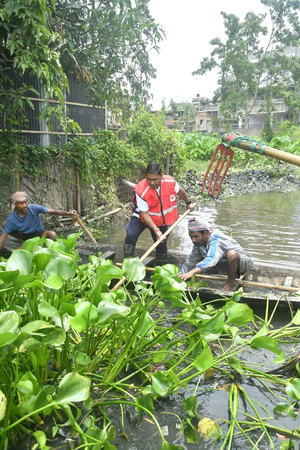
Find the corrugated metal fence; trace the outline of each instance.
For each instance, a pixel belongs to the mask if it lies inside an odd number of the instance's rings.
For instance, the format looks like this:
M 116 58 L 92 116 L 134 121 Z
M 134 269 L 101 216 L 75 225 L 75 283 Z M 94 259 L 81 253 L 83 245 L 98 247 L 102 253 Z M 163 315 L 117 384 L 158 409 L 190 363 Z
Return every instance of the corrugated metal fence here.
M 22 87 L 23 83 L 34 88 L 40 94 L 39 96 L 32 92 L 29 93 L 29 97 L 34 106 L 34 110 L 25 102 L 25 114 L 26 118 L 17 133 L 27 138 L 26 141 L 31 144 L 40 144 L 44 145 L 57 144 L 63 144 L 67 141 L 67 137 L 72 135 L 72 133 L 67 135 L 59 127 L 57 118 L 53 117 L 53 131 L 49 131 L 45 121 L 39 119 L 40 112 L 45 105 L 43 89 L 38 80 L 26 74 L 22 79 L 15 77 L 12 69 L 10 79 L 15 89 Z M 68 110 L 68 116 L 80 125 L 82 132 L 75 135 L 93 135 L 93 132 L 99 129 L 105 129 L 105 108 L 91 105 L 85 91 L 84 86 L 78 83 L 75 79 L 70 77 L 69 80 L 70 92 L 66 94 L 66 107 Z M 0 116 L 0 130 L 4 130 L 4 118 Z M 53 101 L 53 105 L 58 102 Z

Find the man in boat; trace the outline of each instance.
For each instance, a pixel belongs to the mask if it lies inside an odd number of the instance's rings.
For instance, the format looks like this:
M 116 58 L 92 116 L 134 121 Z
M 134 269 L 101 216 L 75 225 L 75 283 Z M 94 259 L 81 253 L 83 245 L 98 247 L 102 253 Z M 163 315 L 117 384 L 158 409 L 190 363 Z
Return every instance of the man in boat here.
M 228 275 L 223 291 L 233 291 L 234 283 L 235 279 L 240 277 L 251 270 L 253 266 L 253 261 L 250 255 L 246 253 L 244 249 L 231 237 L 216 229 L 214 230 L 210 229 L 208 224 L 201 220 L 194 217 L 188 221 L 188 227 L 189 235 L 193 243 L 193 249 L 187 260 L 180 269 L 178 277 L 186 281 L 196 274 L 205 273 L 216 273 Z
M 193 211 L 195 206 L 188 197 L 184 189 L 177 183 L 173 177 L 162 174 L 162 170 L 160 165 L 156 163 L 150 163 L 146 170 L 146 177 L 137 184 L 134 188 L 134 193 L 133 202 L 135 206 L 132 217 L 126 227 L 126 236 L 124 244 L 124 258 L 133 256 L 137 240 L 142 232 L 147 228 L 150 230 L 154 242 L 161 237 L 174 222 L 178 219 L 177 200 L 177 196 L 185 202 L 187 210 Z M 162 265 L 167 263 L 167 237 L 156 247 L 156 265 Z
M 23 243 L 26 240 L 38 236 L 40 237 L 45 236 L 50 239 L 55 241 L 57 236 L 55 231 L 49 230 L 45 230 L 39 214 L 46 214 L 66 216 L 77 215 L 75 210 L 69 212 L 65 211 L 48 209 L 46 207 L 34 204 L 28 204 L 27 196 L 25 192 L 19 191 L 12 195 L 11 199 L 13 211 L 9 216 L 2 224 L 3 228 L 4 228 L 3 233 L 0 237 L 0 249 L 3 247 L 9 234 L 13 236 Z

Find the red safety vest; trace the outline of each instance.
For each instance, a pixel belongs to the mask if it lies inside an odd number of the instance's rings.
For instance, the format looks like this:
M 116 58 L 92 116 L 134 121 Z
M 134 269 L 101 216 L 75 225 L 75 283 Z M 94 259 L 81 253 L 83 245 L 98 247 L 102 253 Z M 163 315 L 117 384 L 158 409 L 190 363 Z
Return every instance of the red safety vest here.
M 178 219 L 177 200 L 177 195 L 175 191 L 175 180 L 171 176 L 163 175 L 161 180 L 160 191 L 160 197 L 157 193 L 155 189 L 149 186 L 146 179 L 144 179 L 135 186 L 134 191 L 144 200 L 148 203 L 149 208 L 148 212 L 156 226 L 171 225 Z M 140 213 L 140 219 L 143 220 Z

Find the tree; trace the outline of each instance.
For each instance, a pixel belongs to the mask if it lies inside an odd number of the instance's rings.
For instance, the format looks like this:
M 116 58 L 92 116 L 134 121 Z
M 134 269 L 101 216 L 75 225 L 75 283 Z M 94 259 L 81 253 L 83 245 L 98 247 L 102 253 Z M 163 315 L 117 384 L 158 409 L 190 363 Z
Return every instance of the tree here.
M 220 87 L 215 91 L 213 102 L 221 102 L 220 111 L 225 118 L 244 118 L 245 128 L 248 129 L 248 119 L 258 96 L 269 98 L 271 89 L 271 97 L 278 96 L 285 97 L 286 103 L 296 108 L 300 106 L 300 100 L 297 92 L 300 87 L 300 59 L 295 55 L 289 55 L 285 51 L 287 47 L 299 45 L 300 33 L 300 23 L 299 19 L 300 1 L 296 0 L 260 0 L 268 9 L 268 13 L 257 15 L 251 12 L 247 13 L 243 22 L 235 15 L 221 12 L 224 19 L 225 32 L 227 37 L 224 43 L 217 37 L 210 42 L 214 48 L 210 58 L 205 57 L 200 64 L 200 68 L 193 72 L 193 75 L 203 75 L 215 68 L 219 68 L 219 76 L 218 83 Z M 263 25 L 268 17 L 269 26 Z
M 148 92 L 150 79 L 155 77 L 155 70 L 149 59 L 149 53 L 151 49 L 159 50 L 158 43 L 163 39 L 164 33 L 151 16 L 148 7 L 149 0 L 91 0 L 51 0 L 48 4 L 47 0 L 0 0 L 0 59 L 3 68 L 10 60 L 16 72 L 21 75 L 28 72 L 36 77 L 44 85 L 46 102 L 53 98 L 59 101 L 59 106 L 54 108 L 49 106 L 44 115 L 45 119 L 50 119 L 51 114 L 55 112 L 66 127 L 70 124 L 64 114 L 64 90 L 68 88 L 68 76 L 72 75 L 81 83 L 86 86 L 92 104 L 104 105 L 105 99 L 110 107 L 121 110 L 137 109 Z M 9 75 L 4 79 L 2 70 L 2 87 L 9 79 Z

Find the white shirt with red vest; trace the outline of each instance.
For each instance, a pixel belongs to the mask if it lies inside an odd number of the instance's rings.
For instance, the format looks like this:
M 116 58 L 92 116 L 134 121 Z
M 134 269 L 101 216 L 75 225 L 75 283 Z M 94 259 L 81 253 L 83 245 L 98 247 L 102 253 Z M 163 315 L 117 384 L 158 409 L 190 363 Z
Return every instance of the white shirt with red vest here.
M 163 174 L 160 187 L 157 189 L 150 187 L 145 178 L 134 187 L 135 194 L 136 207 L 132 216 L 139 217 L 142 221 L 142 219 L 139 213 L 141 211 L 148 212 L 156 226 L 166 225 L 170 225 L 176 221 L 178 217 L 177 206 L 177 198 L 176 194 L 178 193 L 180 188 L 178 183 L 170 176 Z

